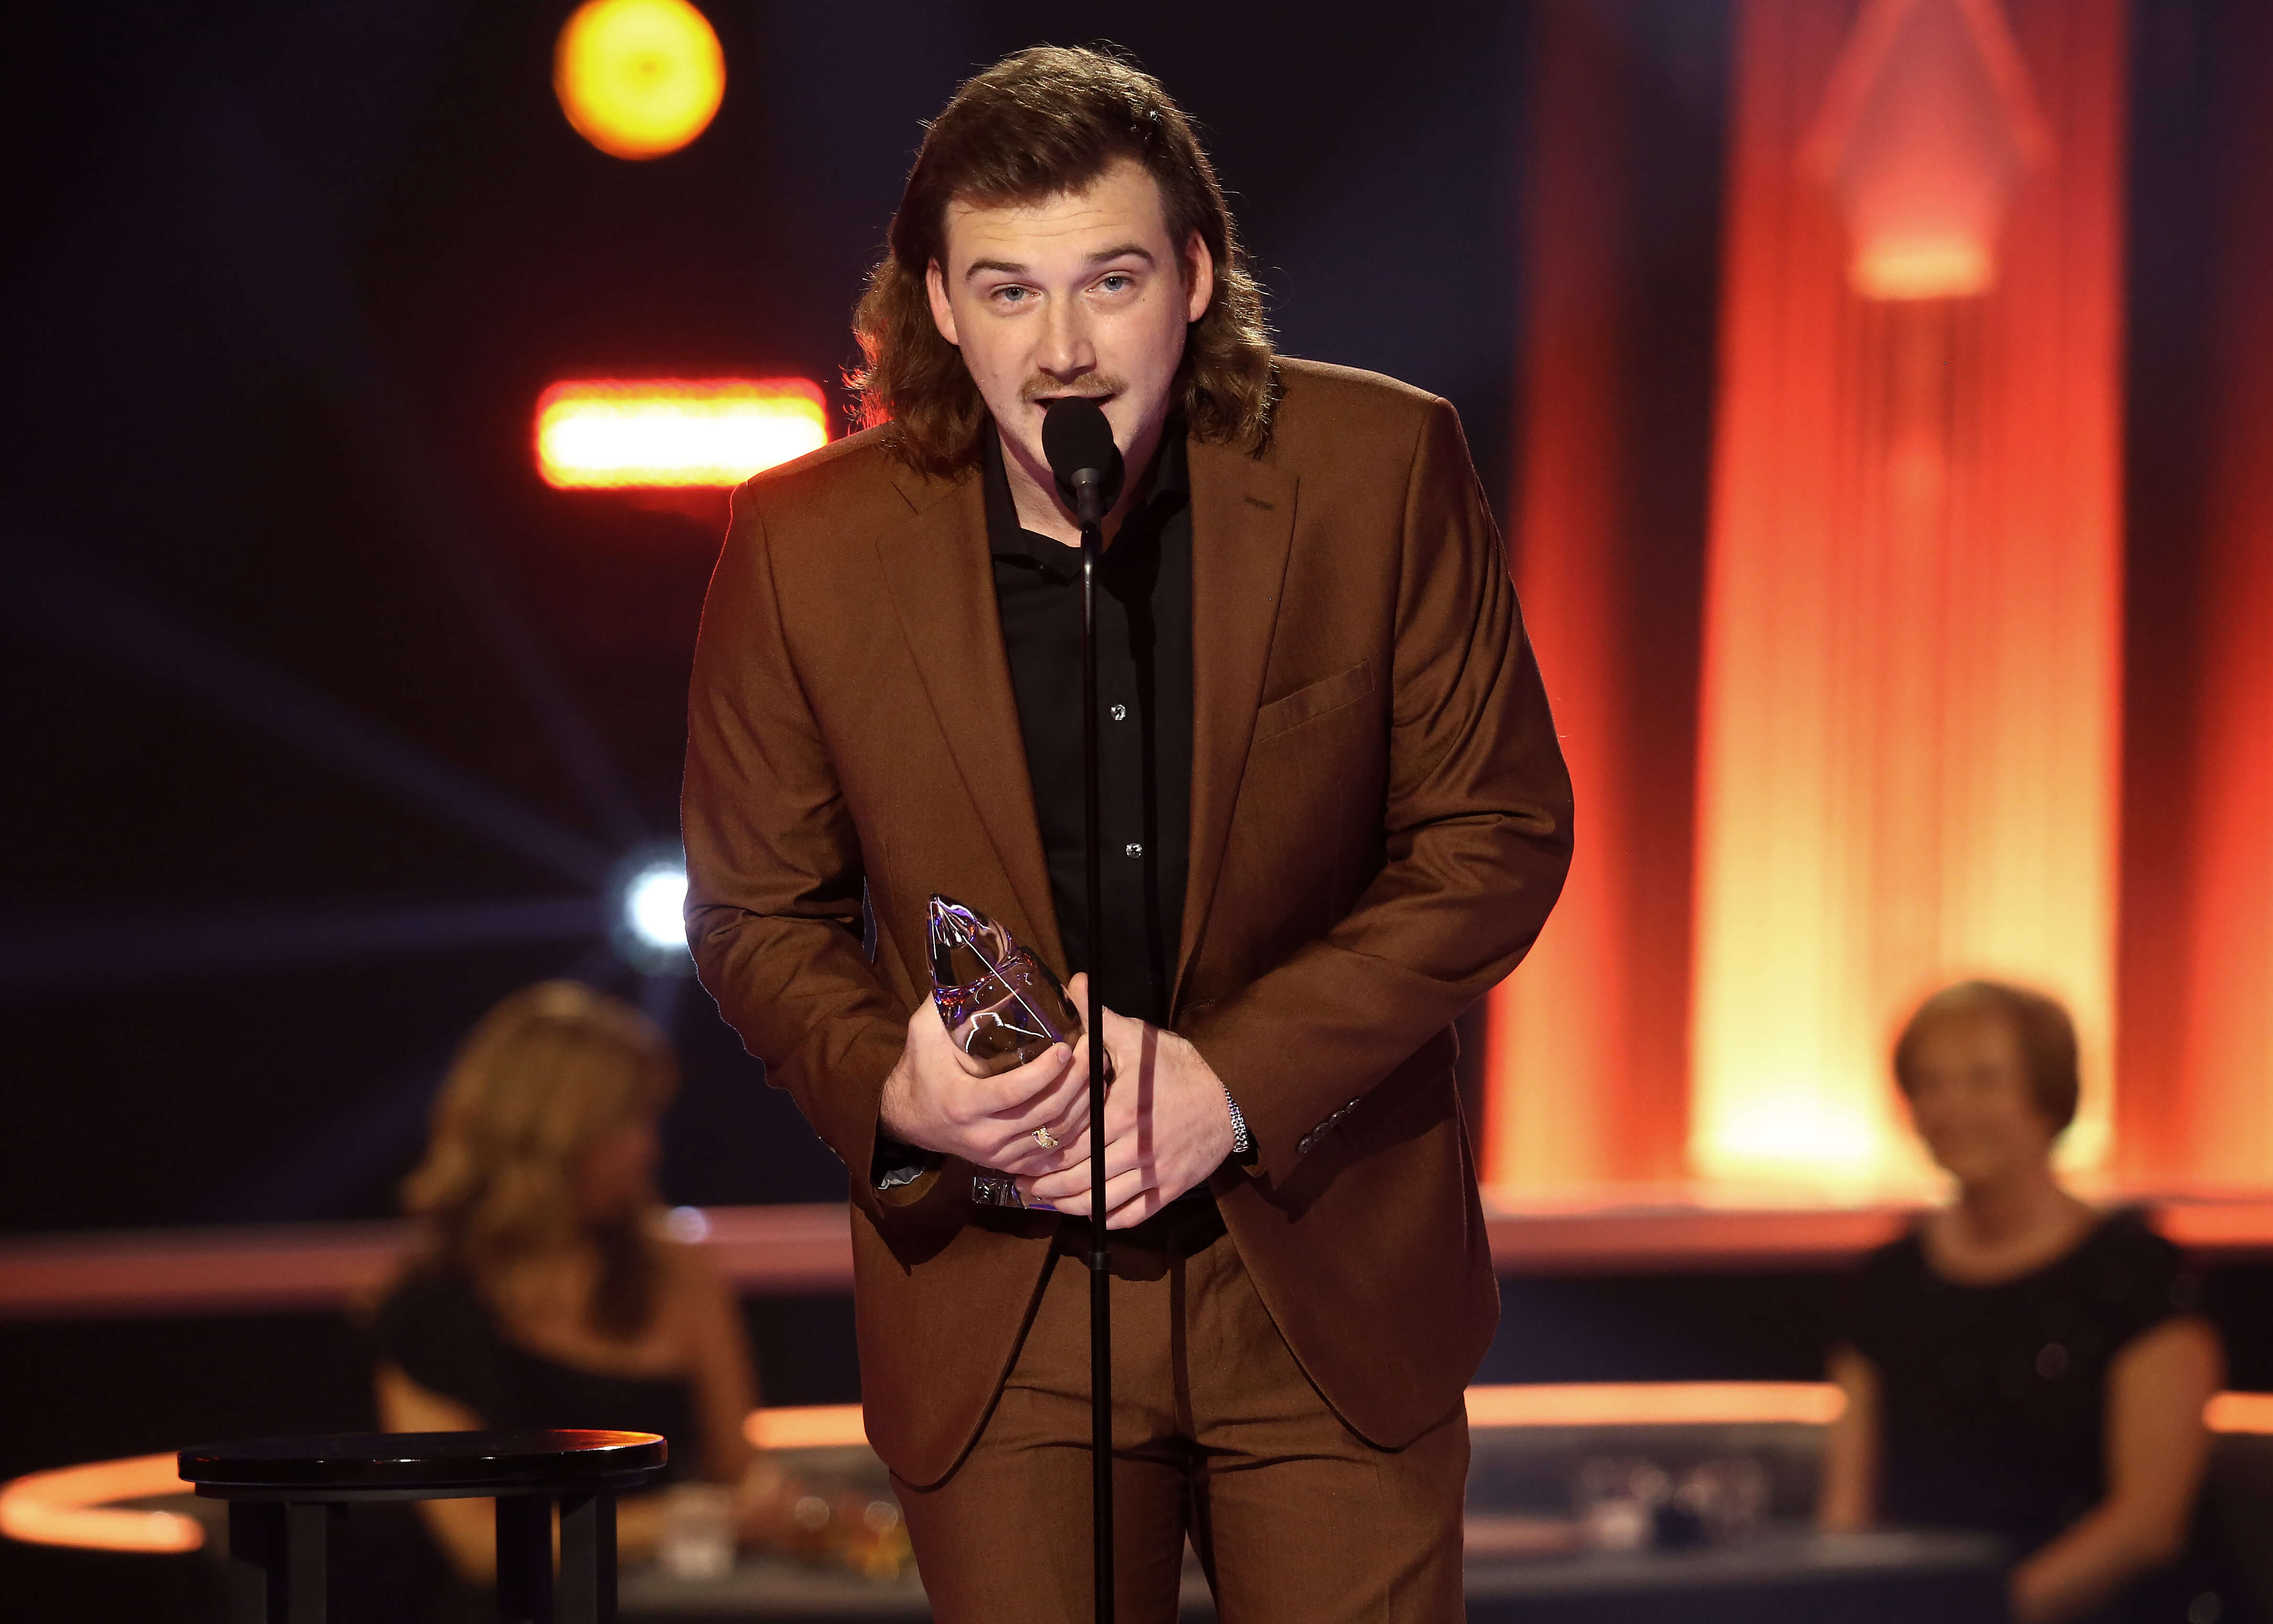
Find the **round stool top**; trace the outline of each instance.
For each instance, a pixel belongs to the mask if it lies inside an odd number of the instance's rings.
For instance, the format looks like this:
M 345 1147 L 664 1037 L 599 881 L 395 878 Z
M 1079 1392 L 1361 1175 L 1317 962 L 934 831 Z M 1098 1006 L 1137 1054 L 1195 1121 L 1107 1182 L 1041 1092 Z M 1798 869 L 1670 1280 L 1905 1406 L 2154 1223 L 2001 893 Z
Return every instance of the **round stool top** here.
M 439 1495 L 494 1490 L 510 1493 L 612 1491 L 638 1486 L 664 1466 L 668 1448 L 662 1436 L 647 1433 L 582 1430 L 525 1430 L 338 1434 L 279 1438 L 199 1446 L 178 1452 L 179 1475 L 206 1495 L 227 1498 L 234 1492 L 355 1491 L 433 1492 Z

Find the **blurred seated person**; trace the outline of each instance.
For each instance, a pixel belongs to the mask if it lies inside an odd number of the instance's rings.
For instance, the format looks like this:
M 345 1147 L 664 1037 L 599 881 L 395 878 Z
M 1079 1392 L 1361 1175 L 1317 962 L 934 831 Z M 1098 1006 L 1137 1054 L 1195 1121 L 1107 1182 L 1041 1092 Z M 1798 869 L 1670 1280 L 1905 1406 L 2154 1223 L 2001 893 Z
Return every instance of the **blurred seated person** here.
M 1911 1017 L 1894 1050 L 1894 1075 L 1927 1151 L 1956 1182 L 1955 1200 L 1861 1265 L 1830 1372 L 1848 1401 L 1827 1441 L 1819 1523 L 1828 1530 L 1860 1529 L 1875 1523 L 1969 1529 L 2002 1536 L 2017 1560 L 2008 1580 L 2013 1615 L 2025 1623 L 2075 1619 L 2233 1621 L 2247 1605 L 2193 1537 L 2194 1505 L 2209 1449 L 2203 1407 L 2223 1381 L 2222 1350 L 2213 1328 L 2195 1312 L 2197 1286 L 2175 1250 L 2132 1210 L 2102 1214 L 2062 1188 L 2050 1164 L 2053 1143 L 2076 1113 L 2077 1039 L 2066 1011 L 2040 993 L 1977 980 L 1935 993 Z
M 515 992 L 489 1012 L 463 1042 L 439 1097 L 425 1157 L 404 1184 L 405 1205 L 428 1225 L 427 1246 L 392 1286 L 374 1320 L 378 1414 L 386 1431 L 574 1427 L 658 1432 L 670 1444 L 670 1480 L 734 1484 L 743 1537 L 768 1535 L 795 1486 L 754 1451 L 742 1429 L 755 1400 L 751 1359 L 738 1306 L 706 1252 L 665 1234 L 653 1184 L 659 1116 L 677 1087 L 676 1060 L 663 1031 L 630 1005 L 579 984 L 555 980 Z M 461 1579 L 494 1577 L 493 1509 L 488 1499 L 420 1501 L 417 1510 Z M 627 1495 L 619 1508 L 619 1548 L 627 1560 L 650 1553 L 660 1538 L 662 1494 Z

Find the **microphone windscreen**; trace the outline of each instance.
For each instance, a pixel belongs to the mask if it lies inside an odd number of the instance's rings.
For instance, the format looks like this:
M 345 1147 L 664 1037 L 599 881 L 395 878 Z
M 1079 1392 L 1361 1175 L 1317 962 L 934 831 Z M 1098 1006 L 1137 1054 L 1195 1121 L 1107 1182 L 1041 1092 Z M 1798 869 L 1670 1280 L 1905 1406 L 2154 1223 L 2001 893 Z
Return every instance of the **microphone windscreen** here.
M 1102 407 L 1092 398 L 1069 397 L 1053 401 L 1046 408 L 1043 428 L 1043 449 L 1059 490 L 1069 505 L 1075 505 L 1074 478 L 1081 470 L 1094 470 L 1099 475 L 1104 504 L 1108 509 L 1117 498 L 1122 474 L 1121 459 Z

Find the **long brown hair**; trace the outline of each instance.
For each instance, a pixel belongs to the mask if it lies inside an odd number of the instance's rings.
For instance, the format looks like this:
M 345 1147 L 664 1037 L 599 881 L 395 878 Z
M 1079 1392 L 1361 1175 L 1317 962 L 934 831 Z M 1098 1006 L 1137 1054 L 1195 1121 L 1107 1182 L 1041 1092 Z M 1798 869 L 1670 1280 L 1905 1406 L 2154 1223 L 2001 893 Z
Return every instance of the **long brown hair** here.
M 1190 324 L 1177 380 L 1178 401 L 1190 433 L 1258 451 L 1267 436 L 1277 378 L 1261 291 L 1238 240 L 1221 188 L 1188 119 L 1155 79 L 1129 62 L 1097 49 L 1039 46 L 1016 53 L 965 82 L 927 130 L 889 229 L 888 254 L 873 270 L 854 319 L 866 366 L 848 375 L 866 427 L 889 423 L 893 450 L 918 471 L 947 477 L 977 465 L 987 409 L 957 349 L 936 331 L 925 284 L 928 265 L 944 258 L 946 207 L 956 199 L 997 206 L 1082 191 L 1118 160 L 1140 161 L 1159 184 L 1170 236 L 1181 251 L 1196 232 L 1215 262 L 1214 296 L 1199 319 Z
M 626 1003 L 575 982 L 550 981 L 522 988 L 494 1006 L 463 1039 L 436 1103 L 426 1156 L 402 1186 L 405 1206 L 432 1225 L 433 1263 L 468 1274 L 493 1297 L 509 1296 L 514 1266 L 583 1239 L 596 1246 L 601 1265 L 589 1317 L 595 1330 L 620 1338 L 638 1335 L 654 1312 L 658 1257 L 649 1229 L 655 1203 L 595 1227 L 580 1214 L 574 1179 L 577 1156 L 596 1136 L 640 1114 L 659 1112 L 677 1087 L 677 1064 L 668 1040 L 651 1020 Z

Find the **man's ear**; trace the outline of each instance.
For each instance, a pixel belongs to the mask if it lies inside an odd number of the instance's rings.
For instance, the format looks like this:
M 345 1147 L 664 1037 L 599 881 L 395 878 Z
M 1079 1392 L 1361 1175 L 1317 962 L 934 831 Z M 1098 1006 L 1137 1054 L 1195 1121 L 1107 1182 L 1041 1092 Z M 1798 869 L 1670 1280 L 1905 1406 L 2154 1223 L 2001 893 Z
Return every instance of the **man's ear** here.
M 960 347 L 954 313 L 947 293 L 942 269 L 934 258 L 926 265 L 926 283 L 931 311 L 935 326 L 942 338 L 952 346 Z
M 1197 322 L 1205 313 L 1213 297 L 1215 268 L 1212 254 L 1198 231 L 1195 230 L 1189 234 L 1185 248 L 1187 309 L 1187 323 Z

